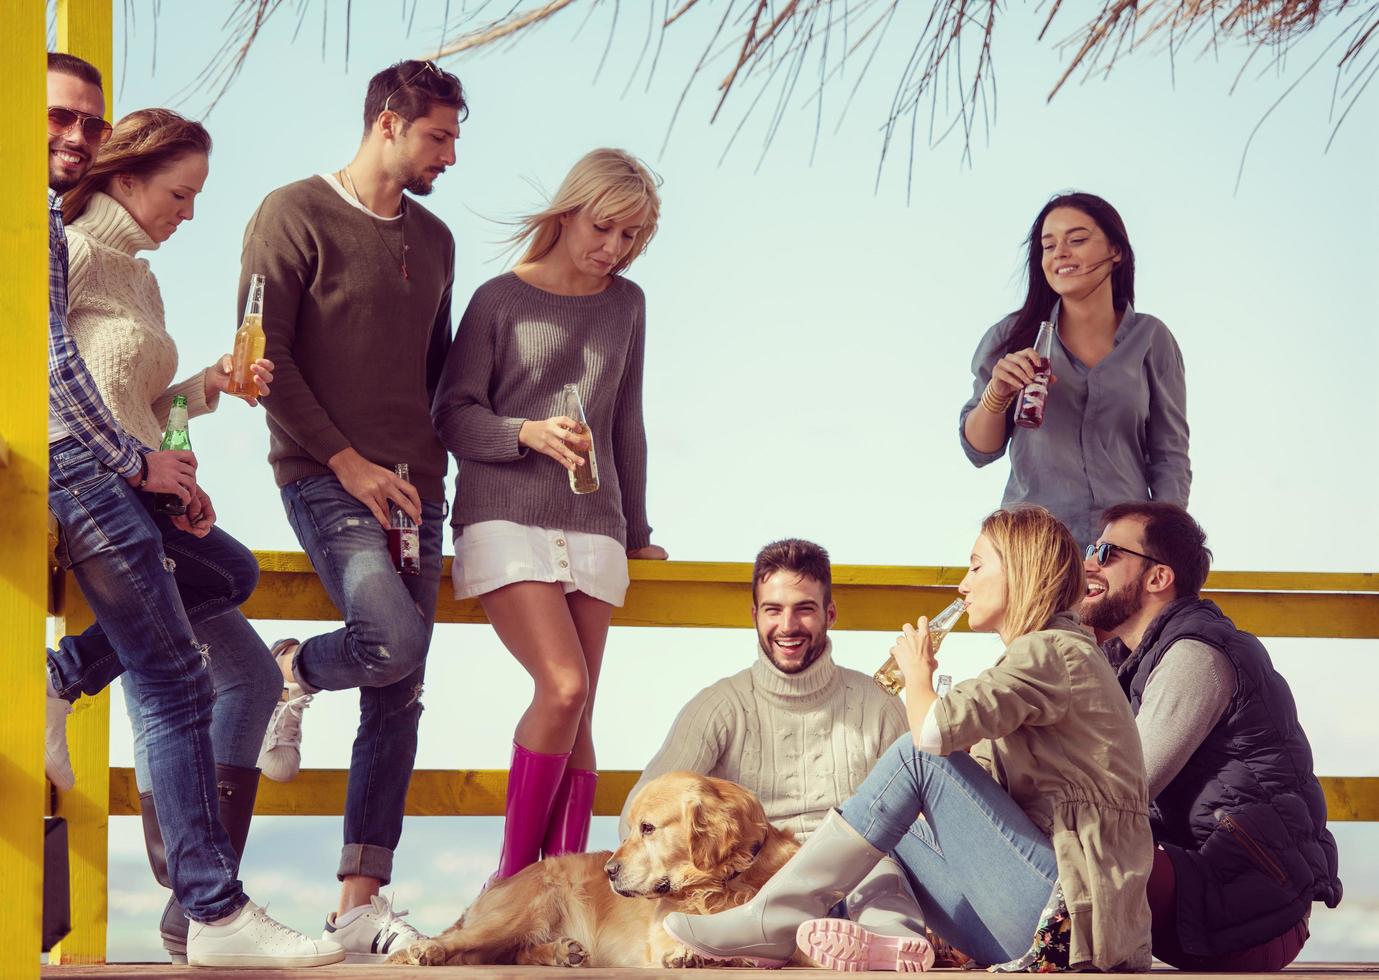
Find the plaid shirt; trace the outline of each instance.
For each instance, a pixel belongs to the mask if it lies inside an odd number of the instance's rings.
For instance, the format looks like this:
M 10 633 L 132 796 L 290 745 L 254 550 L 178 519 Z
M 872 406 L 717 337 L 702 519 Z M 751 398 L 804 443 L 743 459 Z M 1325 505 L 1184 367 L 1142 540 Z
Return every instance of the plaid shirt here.
M 48 354 L 51 414 L 102 463 L 123 477 L 137 475 L 141 469 L 141 453 L 149 451 L 121 427 L 101 398 L 67 326 L 68 280 L 68 251 L 61 209 L 61 198 L 50 188 L 48 193 L 50 241 Z

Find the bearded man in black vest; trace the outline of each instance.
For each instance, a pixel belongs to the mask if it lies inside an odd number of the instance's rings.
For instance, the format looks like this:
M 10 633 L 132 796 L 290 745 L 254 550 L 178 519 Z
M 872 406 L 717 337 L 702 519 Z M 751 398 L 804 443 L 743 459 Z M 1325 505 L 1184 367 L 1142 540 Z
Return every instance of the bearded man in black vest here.
M 1290 690 L 1258 638 L 1237 628 L 1214 603 L 1199 596 L 1212 559 L 1204 531 L 1186 511 L 1171 503 L 1138 501 L 1117 505 L 1104 513 L 1104 530 L 1085 558 L 1089 591 L 1082 618 L 1099 633 L 1135 712 L 1144 750 L 1156 852 L 1148 893 L 1153 917 L 1153 955 L 1182 970 L 1279 971 L 1296 957 L 1308 935 L 1308 921 L 1314 900 L 1335 908 L 1341 897 L 1336 842 L 1326 827 L 1326 804 Z

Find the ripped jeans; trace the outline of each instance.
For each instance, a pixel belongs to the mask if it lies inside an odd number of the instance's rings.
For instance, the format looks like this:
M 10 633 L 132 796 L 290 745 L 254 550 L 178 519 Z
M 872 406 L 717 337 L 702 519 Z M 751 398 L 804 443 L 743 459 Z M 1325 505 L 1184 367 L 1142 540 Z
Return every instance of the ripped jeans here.
M 344 620 L 343 628 L 302 641 L 294 658 L 292 673 L 307 693 L 359 688 L 360 721 L 353 747 L 344 816 L 344 844 L 338 876 L 363 875 L 390 882 L 394 852 L 401 836 L 405 799 L 416 754 L 426 657 L 431 637 L 440 578 L 444 515 L 442 503 L 424 501 L 420 531 L 421 575 L 399 576 L 389 554 L 385 531 L 365 505 L 347 492 L 334 476 L 316 476 L 286 484 L 281 491 L 288 519 L 328 594 Z
M 50 447 L 49 506 L 60 525 L 59 560 L 73 572 L 99 624 L 80 638 L 64 638 L 59 650 L 50 653 L 50 674 L 59 689 L 81 682 L 62 675 L 63 664 L 80 655 L 86 637 L 96 635 L 113 654 L 119 668 L 136 680 L 150 770 L 173 891 L 190 918 L 204 922 L 231 915 L 247 902 L 238 878 L 238 858 L 218 818 L 218 793 L 211 739 L 212 685 L 202 649 L 194 635 L 165 552 L 163 532 L 147 508 L 148 501 L 74 439 L 66 438 Z
M 282 689 L 282 677 L 265 644 L 238 608 L 253 593 L 260 572 L 254 554 L 217 526 L 201 539 L 173 527 L 169 517 L 154 511 L 151 494 L 134 493 L 161 535 L 165 568 L 172 572 L 185 614 L 199 642 L 207 648 L 213 692 L 211 741 L 217 763 L 246 768 L 255 767 L 267 724 Z M 122 674 L 125 701 L 132 728 L 136 782 L 139 792 L 148 792 L 152 786 L 143 713 L 135 677 L 129 675 L 99 621 L 79 636 L 63 637 L 48 659 L 50 680 L 60 697 L 74 702 L 80 694 L 96 695 Z

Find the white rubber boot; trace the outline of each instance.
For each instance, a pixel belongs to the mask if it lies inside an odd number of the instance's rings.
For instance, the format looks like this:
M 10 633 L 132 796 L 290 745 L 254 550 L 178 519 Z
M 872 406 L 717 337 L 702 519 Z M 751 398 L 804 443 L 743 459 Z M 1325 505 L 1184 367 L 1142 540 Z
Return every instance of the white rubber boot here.
M 785 965 L 796 950 L 798 929 L 804 921 L 823 915 L 872 870 L 883 855 L 833 810 L 801 848 L 773 877 L 751 901 L 737 908 L 701 917 L 672 912 L 662 923 L 669 934 L 697 954 L 710 959 L 746 959 L 761 967 L 773 968 Z

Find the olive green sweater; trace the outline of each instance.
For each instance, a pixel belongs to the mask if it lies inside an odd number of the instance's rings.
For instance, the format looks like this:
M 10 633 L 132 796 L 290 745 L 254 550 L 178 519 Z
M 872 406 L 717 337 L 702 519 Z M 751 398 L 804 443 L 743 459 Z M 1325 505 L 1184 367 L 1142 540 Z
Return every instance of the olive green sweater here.
M 276 364 L 271 395 L 264 400 L 271 437 L 269 456 L 279 487 L 307 477 L 330 474 L 326 461 L 349 446 L 368 460 L 390 469 L 399 462 L 409 463 L 411 480 L 424 500 L 443 501 L 447 456 L 431 424 L 430 404 L 451 344 L 451 303 L 455 253 L 454 240 L 444 223 L 412 199 L 405 199 L 405 215 L 400 221 L 381 221 L 345 200 L 318 175 L 270 192 L 251 219 L 244 235 L 239 302 L 242 311 L 251 273 L 265 274 L 264 319 L 267 358 Z M 401 270 L 404 244 L 408 279 Z

